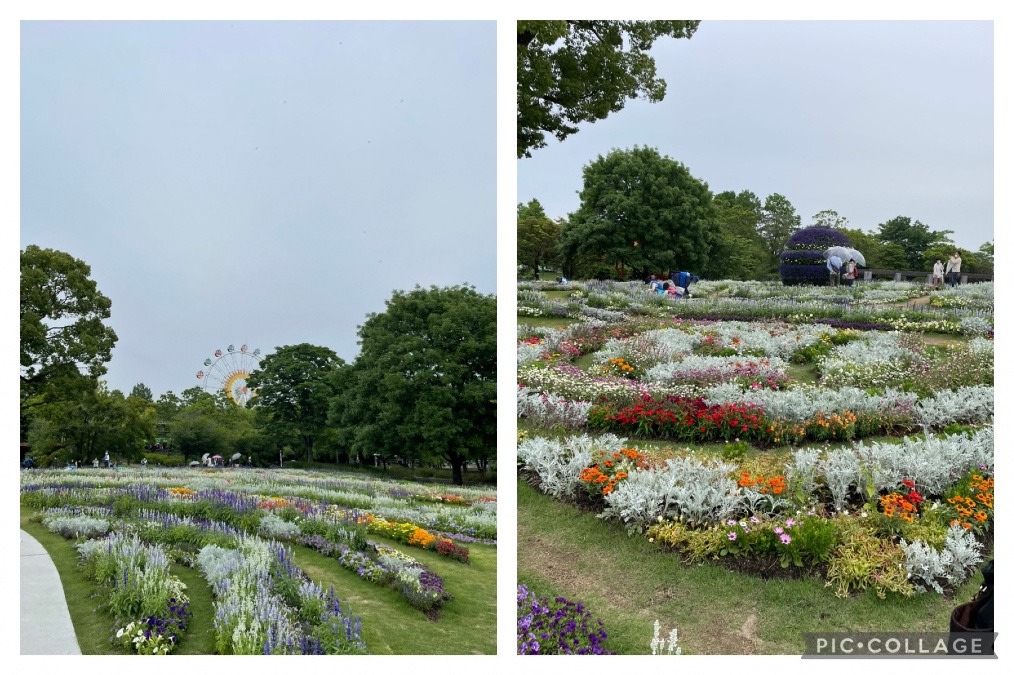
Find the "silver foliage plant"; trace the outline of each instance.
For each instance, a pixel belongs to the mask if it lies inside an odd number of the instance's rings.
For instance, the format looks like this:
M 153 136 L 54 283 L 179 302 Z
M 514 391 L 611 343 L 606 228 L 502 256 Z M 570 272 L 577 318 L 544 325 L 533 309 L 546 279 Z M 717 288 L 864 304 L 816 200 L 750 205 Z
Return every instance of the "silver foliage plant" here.
M 795 451 L 792 456 L 792 463 L 787 467 L 786 477 L 790 483 L 798 483 L 805 493 L 812 494 L 817 486 L 817 478 L 820 465 L 820 453 L 818 449 L 809 448 Z
M 85 538 L 90 539 L 104 536 L 110 529 L 110 520 L 84 515 L 54 514 L 45 516 L 42 522 L 50 531 L 57 533 L 66 538 Z
M 297 538 L 300 534 L 300 529 L 298 525 L 287 521 L 272 513 L 264 513 L 259 524 L 258 533 L 262 536 L 273 539 L 290 540 Z
M 834 508 L 839 511 L 845 510 L 850 490 L 854 489 L 861 494 L 894 489 L 906 478 L 914 481 L 918 490 L 928 494 L 941 494 L 958 480 L 966 471 L 977 468 L 988 471 L 993 471 L 993 454 L 994 432 L 990 425 L 969 436 L 953 435 L 940 438 L 931 436 L 903 438 L 901 443 L 887 443 L 875 442 L 831 450 L 818 463 L 817 474 L 823 478 L 831 494 Z M 809 468 L 812 456 L 802 457 L 798 451 L 793 460 Z
M 982 562 L 982 547 L 971 532 L 956 524 L 948 529 L 943 548 L 939 550 L 920 540 L 909 543 L 903 540 L 899 543 L 905 552 L 906 558 L 905 567 L 912 583 L 919 592 L 926 592 L 928 588 L 942 595 L 947 587 L 952 588 L 960 584 L 977 569 L 978 564 Z
M 528 438 L 519 444 L 517 451 L 518 461 L 526 468 L 534 472 L 539 477 L 543 491 L 557 498 L 572 496 L 577 488 L 581 485 L 580 476 L 581 470 L 592 464 L 592 455 L 594 450 L 601 450 L 611 453 L 624 448 L 625 439 L 610 434 L 597 437 L 587 435 L 573 436 L 560 440 L 541 437 Z
M 743 501 L 737 482 L 729 476 L 736 466 L 719 461 L 706 463 L 691 457 L 678 457 L 666 460 L 665 466 L 654 470 L 635 469 L 604 498 L 607 506 L 599 516 L 605 518 L 616 518 L 625 524 L 629 532 L 639 531 L 660 518 L 678 518 L 693 524 L 714 524 L 735 514 L 743 507 Z
M 517 362 L 518 366 L 537 361 L 545 351 L 544 345 L 540 344 L 531 344 L 524 342 L 520 342 L 517 346 Z
M 933 397 L 920 400 L 914 407 L 914 412 L 917 422 L 927 428 L 939 428 L 955 422 L 966 423 L 976 423 L 992 420 L 994 413 L 994 386 L 973 386 L 961 387 L 955 391 L 949 390 L 938 391 Z
M 517 414 L 519 419 L 523 417 L 532 422 L 546 428 L 580 429 L 587 424 L 588 416 L 593 404 L 589 402 L 577 401 L 570 401 L 562 397 L 546 393 L 542 393 L 525 387 L 519 387 L 517 395 Z
M 871 488 L 876 491 L 893 489 L 905 478 L 913 479 L 919 491 L 931 494 L 941 494 L 958 480 L 968 470 L 985 467 L 983 470 L 993 471 L 993 460 L 994 429 L 990 426 L 979 430 L 970 436 L 960 434 L 943 437 L 905 437 L 900 444 L 874 442 L 867 445 L 859 444 L 853 450 L 863 469 L 860 481 L 861 489 Z

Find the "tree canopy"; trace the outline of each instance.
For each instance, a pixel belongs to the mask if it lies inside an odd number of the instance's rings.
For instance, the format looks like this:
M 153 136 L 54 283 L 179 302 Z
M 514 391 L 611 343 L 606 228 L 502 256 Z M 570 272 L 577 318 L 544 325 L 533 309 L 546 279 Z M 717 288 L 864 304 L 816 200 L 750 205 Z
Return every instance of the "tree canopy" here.
M 251 400 L 252 406 L 264 411 L 272 423 L 290 431 L 298 437 L 306 453 L 306 462 L 312 461 L 315 440 L 325 431 L 331 398 L 334 394 L 330 377 L 334 371 L 344 366 L 345 362 L 331 349 L 306 343 L 280 347 L 275 352 L 263 358 L 248 380 L 248 385 L 257 392 Z
M 557 262 L 561 225 L 547 216 L 538 200 L 533 199 L 526 205 L 518 204 L 517 237 L 517 262 L 531 270 L 536 280 L 542 268 Z
M 763 207 L 759 227 L 760 235 L 766 243 L 768 252 L 775 258 L 781 253 L 792 235 L 801 228 L 801 220 L 794 207 L 786 197 L 777 193 L 773 193 L 766 198 Z
M 579 123 L 596 121 L 622 109 L 627 99 L 644 98 L 652 102 L 662 101 L 666 92 L 666 82 L 657 75 L 654 59 L 647 52 L 660 37 L 691 38 L 700 21 L 523 20 L 517 22 L 517 157 L 531 156 L 531 151 L 545 146 L 547 134 L 561 140 L 577 132 Z
M 763 279 L 772 266 L 766 243 L 760 235 L 758 228 L 762 213 L 762 207 L 759 199 L 752 191 L 743 191 L 738 194 L 727 190 L 715 196 L 717 244 L 712 264 L 701 272 L 710 278 L 749 279 Z
M 659 153 L 656 149 L 635 147 L 631 150 L 614 150 L 585 166 L 580 208 L 571 216 L 564 245 L 572 248 L 571 253 L 596 254 L 613 267 L 617 277 L 642 276 L 650 272 L 683 269 L 700 271 L 707 268 L 717 243 L 714 227 L 715 209 L 707 184 L 693 176 L 683 164 Z
M 877 238 L 885 244 L 897 244 L 904 252 L 907 269 L 923 269 L 925 252 L 936 245 L 950 245 L 951 241 L 949 237 L 954 231 L 931 231 L 927 225 L 906 216 L 898 216 L 878 225 Z
M 22 405 L 30 397 L 44 392 L 54 380 L 84 376 L 95 378 L 104 373 L 117 337 L 113 329 L 102 323 L 110 317 L 111 301 L 98 290 L 96 282 L 89 277 L 91 270 L 87 264 L 62 251 L 30 245 L 20 254 L 20 356 Z
M 384 312 L 370 314 L 359 330 L 361 351 L 350 371 L 339 373 L 332 379 L 340 390 L 332 411 L 332 422 L 340 430 L 340 439 L 361 456 L 379 455 L 384 458 L 420 459 L 439 458 L 451 464 L 454 483 L 463 484 L 463 466 L 467 460 L 495 456 L 496 438 L 496 297 L 480 294 L 468 286 L 395 291 Z

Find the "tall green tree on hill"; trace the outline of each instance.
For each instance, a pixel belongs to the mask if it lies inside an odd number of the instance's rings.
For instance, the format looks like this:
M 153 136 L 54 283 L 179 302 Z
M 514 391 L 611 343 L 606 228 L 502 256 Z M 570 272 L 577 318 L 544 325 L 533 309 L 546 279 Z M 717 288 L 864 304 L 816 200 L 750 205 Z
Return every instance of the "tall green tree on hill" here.
M 715 208 L 707 184 L 693 176 L 683 164 L 659 153 L 656 149 L 636 147 L 630 150 L 614 150 L 585 166 L 580 208 L 571 216 L 568 233 L 564 237 L 565 246 L 571 247 L 570 254 L 586 254 L 600 256 L 619 278 L 638 278 L 653 272 L 664 272 L 678 269 L 707 270 L 718 242 L 714 226 Z
M 335 393 L 331 385 L 331 373 L 346 365 L 344 361 L 330 348 L 303 343 L 295 345 L 279 347 L 275 352 L 263 358 L 248 380 L 248 385 L 257 392 L 251 400 L 251 405 L 266 412 L 271 423 L 296 435 L 306 453 L 306 462 L 312 461 L 315 441 L 325 432 L 331 399 Z
M 578 131 L 578 123 L 600 120 L 622 109 L 628 99 L 644 98 L 652 102 L 662 101 L 666 93 L 666 82 L 657 75 L 654 60 L 648 53 L 655 41 L 663 37 L 690 38 L 698 28 L 700 21 L 534 20 L 517 21 L 517 157 L 531 156 L 531 151 L 545 146 L 548 135 L 561 141 Z
M 331 422 L 339 430 L 339 438 L 354 453 L 366 458 L 376 454 L 388 460 L 396 456 L 409 461 L 445 460 L 451 466 L 454 484 L 463 484 L 464 463 L 496 457 L 496 299 L 466 286 L 395 291 L 384 312 L 370 314 L 359 330 L 361 350 L 350 371 L 333 376 L 338 393 L 333 402 Z
M 561 226 L 547 216 L 538 200 L 534 199 L 525 205 L 518 204 L 517 213 L 517 253 L 518 263 L 533 271 L 534 278 L 538 279 L 540 270 L 546 266 L 556 264 L 558 257 L 558 250 Z

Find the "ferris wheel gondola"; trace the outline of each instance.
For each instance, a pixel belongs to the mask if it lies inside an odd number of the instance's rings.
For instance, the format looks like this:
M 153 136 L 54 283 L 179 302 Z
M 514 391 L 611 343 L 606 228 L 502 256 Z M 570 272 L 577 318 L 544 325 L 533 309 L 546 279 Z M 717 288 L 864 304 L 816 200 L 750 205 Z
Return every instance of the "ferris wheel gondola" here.
M 245 343 L 238 349 L 231 343 L 225 350 L 217 349 L 211 357 L 205 359 L 203 363 L 205 368 L 197 372 L 196 377 L 202 381 L 204 390 L 211 392 L 220 391 L 238 405 L 245 406 L 254 394 L 250 389 L 247 383 L 250 375 L 258 366 L 260 358 L 260 348 L 251 350 Z

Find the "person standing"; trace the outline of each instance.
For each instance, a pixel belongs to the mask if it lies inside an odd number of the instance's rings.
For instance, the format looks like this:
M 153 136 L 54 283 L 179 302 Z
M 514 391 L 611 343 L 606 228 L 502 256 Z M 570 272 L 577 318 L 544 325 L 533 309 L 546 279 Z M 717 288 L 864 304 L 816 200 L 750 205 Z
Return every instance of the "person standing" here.
M 932 279 L 932 288 L 935 290 L 939 290 L 943 285 L 944 267 L 941 260 L 937 259 L 933 266 Z
M 851 258 L 845 266 L 843 277 L 847 286 L 852 286 L 857 276 L 857 262 Z
M 951 288 L 956 288 L 957 283 L 960 272 L 962 260 L 958 252 L 956 250 L 949 258 L 945 271 L 948 275 L 948 281 Z
M 828 257 L 827 266 L 830 275 L 829 280 L 830 286 L 837 287 L 840 285 L 840 278 L 842 266 L 843 263 L 841 258 L 835 255 Z
M 103 459 L 104 464 L 106 468 L 110 468 L 110 457 L 108 453 L 109 452 L 105 452 Z

